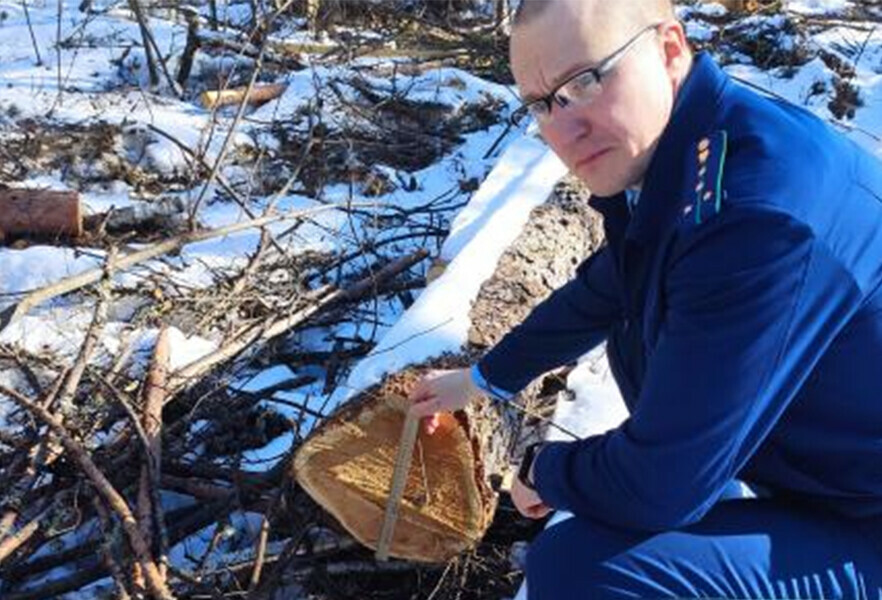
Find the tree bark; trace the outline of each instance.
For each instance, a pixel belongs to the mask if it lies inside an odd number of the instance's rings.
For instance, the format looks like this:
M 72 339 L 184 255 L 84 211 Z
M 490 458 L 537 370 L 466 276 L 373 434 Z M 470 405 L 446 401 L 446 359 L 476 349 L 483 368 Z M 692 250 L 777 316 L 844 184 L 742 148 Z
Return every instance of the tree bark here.
M 587 203 L 590 195 L 586 189 L 573 179 L 566 179 L 557 185 L 549 201 L 533 210 L 523 230 L 499 260 L 494 274 L 483 283 L 470 312 L 469 343 L 478 348 L 488 348 L 494 345 L 509 331 L 525 319 L 534 307 L 573 277 L 577 266 L 602 246 L 604 239 L 601 217 Z
M 186 88 L 186 85 L 191 73 L 195 55 L 200 46 L 199 29 L 199 16 L 197 12 L 188 8 L 183 10 L 188 26 L 185 47 L 180 60 L 176 80 L 178 84 L 182 89 Z M 213 0 L 210 4 L 212 29 L 217 32 L 217 22 L 216 5 Z

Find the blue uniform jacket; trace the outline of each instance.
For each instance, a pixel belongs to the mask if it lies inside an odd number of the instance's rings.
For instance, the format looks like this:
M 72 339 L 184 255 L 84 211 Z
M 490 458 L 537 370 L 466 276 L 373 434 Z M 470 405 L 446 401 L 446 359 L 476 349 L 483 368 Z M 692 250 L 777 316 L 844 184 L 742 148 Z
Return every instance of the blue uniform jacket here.
M 591 199 L 604 218 L 608 246 L 580 265 L 576 277 L 535 309 L 526 321 L 497 344 L 476 366 L 488 384 L 503 392 L 516 392 L 541 373 L 572 361 L 606 339 L 611 367 L 631 414 L 619 428 L 581 441 L 551 443 L 542 450 L 533 468 L 539 494 L 548 505 L 615 525 L 640 530 L 666 530 L 699 521 L 733 477 L 761 484 L 775 492 L 851 516 L 882 515 L 882 164 L 804 109 L 762 96 L 731 80 L 707 55 L 699 54 L 678 96 L 672 116 L 643 181 L 641 196 L 632 214 L 623 196 Z

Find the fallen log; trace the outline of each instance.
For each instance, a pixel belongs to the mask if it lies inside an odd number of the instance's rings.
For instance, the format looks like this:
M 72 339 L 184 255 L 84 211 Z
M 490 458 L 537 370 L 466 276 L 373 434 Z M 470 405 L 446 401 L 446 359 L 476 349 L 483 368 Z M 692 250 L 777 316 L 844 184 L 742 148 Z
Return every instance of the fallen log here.
M 0 189 L 0 233 L 5 236 L 14 236 L 33 235 L 51 237 L 80 237 L 83 231 L 83 216 L 79 194 L 72 191 L 39 190 L 31 189 Z
M 531 309 L 574 276 L 576 267 L 586 258 L 598 250 L 605 243 L 601 216 L 588 205 L 590 194 L 582 184 L 570 176 L 557 184 L 551 197 L 546 203 L 533 209 L 524 228 L 500 259 L 492 276 L 483 283 L 470 311 L 469 343 L 476 348 L 488 348 L 494 345 L 509 331 L 525 319 Z
M 249 94 L 247 87 L 234 88 L 230 89 L 203 92 L 200 98 L 202 105 L 208 110 L 230 105 L 238 105 L 244 102 L 253 105 L 259 105 L 280 97 L 287 88 L 287 84 L 266 84 L 253 86 Z
M 359 393 L 313 431 L 296 452 L 292 473 L 300 485 L 357 540 L 375 551 L 380 545 L 380 534 L 392 487 L 391 483 L 410 390 L 428 370 L 466 367 L 528 315 L 530 310 L 573 276 L 577 265 L 604 243 L 599 215 L 587 206 L 588 192 L 570 179 L 559 184 L 549 202 L 533 210 L 526 226 L 499 261 L 495 274 L 483 284 L 470 310 L 471 327 L 466 348 L 460 353 L 437 358 L 387 376 L 381 383 Z M 543 429 L 535 425 L 525 432 L 520 414 L 504 411 L 484 398 L 478 398 L 462 412 L 441 415 L 442 425 L 431 437 L 419 431 L 388 555 L 423 562 L 443 562 L 476 545 L 485 534 L 497 506 L 497 491 L 512 470 L 509 461 L 530 437 L 541 437 Z M 533 405 L 558 397 L 543 390 L 543 380 L 536 380 L 516 400 L 529 413 Z

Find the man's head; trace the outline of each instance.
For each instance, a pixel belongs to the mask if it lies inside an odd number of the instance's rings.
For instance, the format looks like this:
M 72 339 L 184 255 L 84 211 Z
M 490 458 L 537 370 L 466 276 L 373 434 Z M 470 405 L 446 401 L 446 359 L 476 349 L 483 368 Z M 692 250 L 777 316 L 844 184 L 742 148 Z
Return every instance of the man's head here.
M 573 75 L 596 65 L 633 40 L 610 71 L 601 76 L 599 92 L 589 103 L 572 102 L 564 108 L 554 101 L 547 116 L 538 120 L 544 138 L 565 163 L 597 195 L 612 195 L 641 181 L 660 137 L 669 120 L 676 94 L 691 67 L 691 56 L 682 27 L 675 19 L 670 0 L 523 0 L 515 17 L 511 46 L 512 70 L 522 98 L 529 101 L 545 96 Z

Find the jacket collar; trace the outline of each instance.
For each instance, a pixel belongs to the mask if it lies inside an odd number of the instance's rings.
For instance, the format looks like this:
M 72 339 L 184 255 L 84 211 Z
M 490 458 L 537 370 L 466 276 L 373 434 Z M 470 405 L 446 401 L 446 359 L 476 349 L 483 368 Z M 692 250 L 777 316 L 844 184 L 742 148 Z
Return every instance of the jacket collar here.
M 722 96 L 729 82 L 729 78 L 706 52 L 695 55 L 692 67 L 676 99 L 671 117 L 661 137 L 643 180 L 641 196 L 633 216 L 629 215 L 624 194 L 607 197 L 592 197 L 589 204 L 601 213 L 607 222 L 607 230 L 641 242 L 653 242 L 681 213 L 684 191 L 692 182 L 683 182 L 687 158 L 694 152 L 698 140 L 712 131 L 718 118 Z

